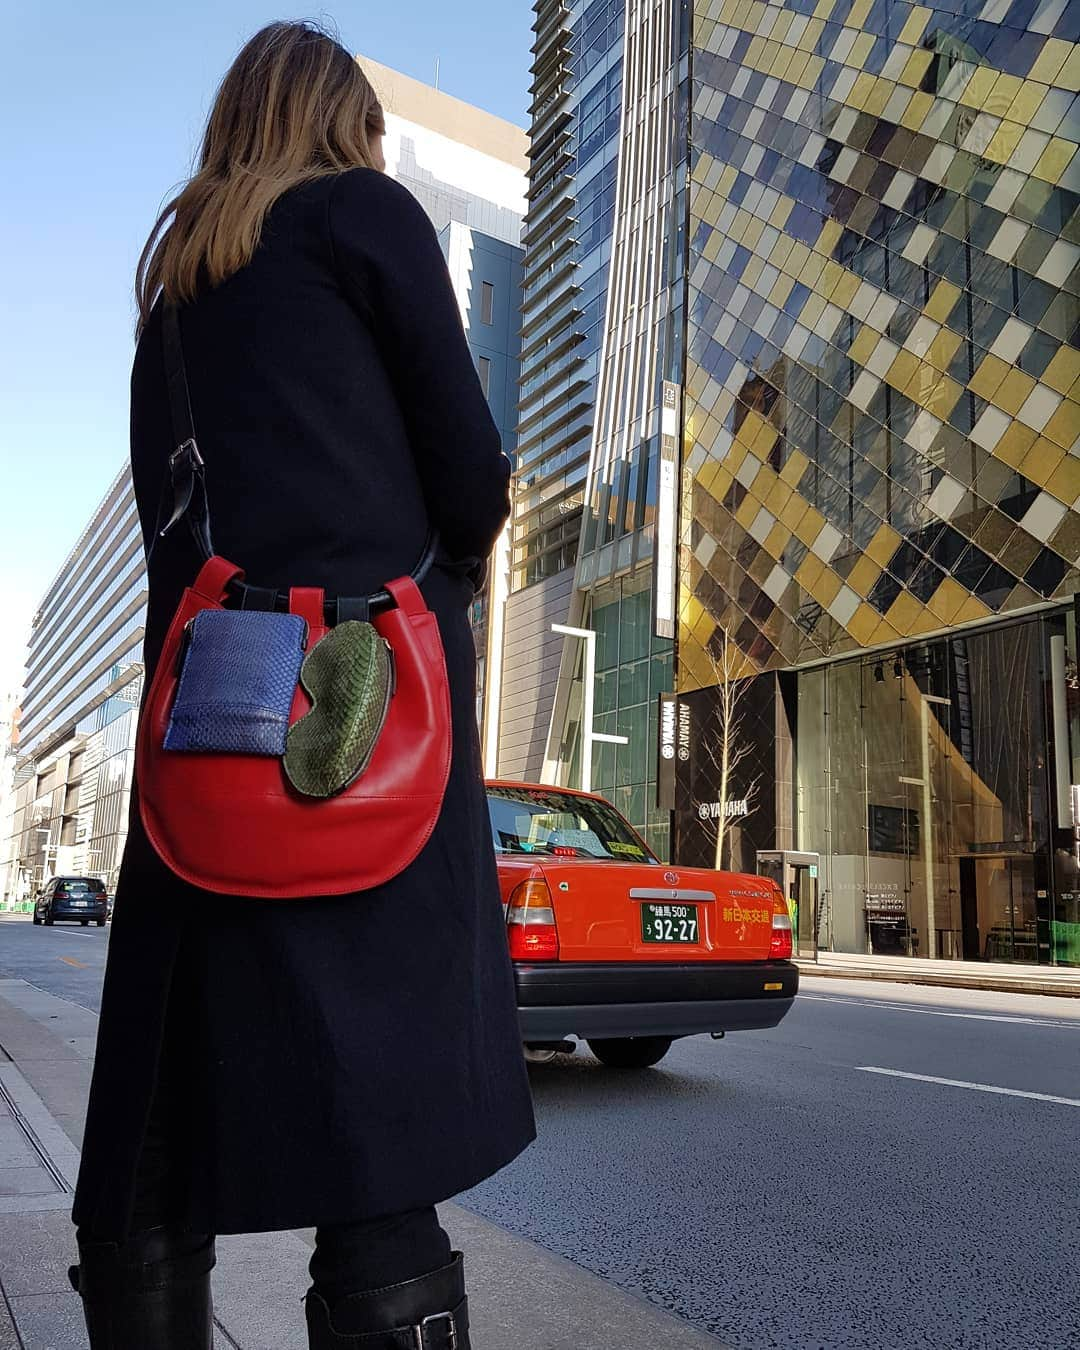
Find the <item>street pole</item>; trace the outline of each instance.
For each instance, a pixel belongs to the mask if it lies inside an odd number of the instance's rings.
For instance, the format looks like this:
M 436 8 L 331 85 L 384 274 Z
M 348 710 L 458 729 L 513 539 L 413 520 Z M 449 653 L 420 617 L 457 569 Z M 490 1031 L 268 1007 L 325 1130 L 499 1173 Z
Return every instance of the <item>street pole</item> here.
M 625 745 L 629 743 L 626 736 L 596 732 L 594 728 L 596 645 L 596 631 L 559 624 L 552 624 L 550 630 L 561 635 L 580 639 L 585 643 L 582 730 L 582 748 L 581 791 L 592 792 L 592 749 L 594 742 L 601 742 Z

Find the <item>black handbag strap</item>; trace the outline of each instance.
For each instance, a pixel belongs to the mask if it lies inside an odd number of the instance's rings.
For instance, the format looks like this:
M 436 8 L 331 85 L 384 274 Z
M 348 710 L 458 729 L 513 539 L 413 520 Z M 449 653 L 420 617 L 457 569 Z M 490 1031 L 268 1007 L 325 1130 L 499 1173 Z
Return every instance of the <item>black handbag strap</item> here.
M 169 479 L 172 491 L 172 504 L 169 516 L 163 526 L 159 520 L 158 537 L 164 537 L 182 519 L 186 519 L 201 560 L 206 562 L 214 553 L 210 527 L 209 507 L 205 481 L 205 466 L 197 445 L 181 339 L 178 311 L 174 305 L 163 304 L 162 329 L 164 364 L 172 427 L 174 448 L 169 457 Z
M 162 302 L 162 343 L 174 449 L 169 457 L 169 475 L 164 484 L 161 505 L 149 554 L 156 540 L 166 535 L 185 518 L 202 562 L 214 555 L 204 461 L 197 444 L 177 306 Z M 387 590 L 381 590 L 367 597 L 338 597 L 325 603 L 328 623 L 340 622 L 344 617 L 365 616 L 394 606 L 395 602 Z M 241 608 L 288 610 L 289 600 L 287 593 L 237 582 L 230 587 Z M 435 562 L 439 546 L 438 534 L 430 530 L 420 559 L 410 574 L 417 585 L 424 579 Z M 165 513 L 171 489 L 171 502 L 167 519 Z

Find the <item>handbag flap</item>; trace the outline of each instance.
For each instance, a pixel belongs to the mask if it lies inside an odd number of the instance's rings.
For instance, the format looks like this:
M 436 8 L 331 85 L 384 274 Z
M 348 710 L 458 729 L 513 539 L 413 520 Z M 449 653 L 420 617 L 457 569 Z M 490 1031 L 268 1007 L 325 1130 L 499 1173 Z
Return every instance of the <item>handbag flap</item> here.
M 206 608 L 186 625 L 178 686 L 163 746 L 169 751 L 281 754 L 307 636 L 307 624 L 299 615 Z

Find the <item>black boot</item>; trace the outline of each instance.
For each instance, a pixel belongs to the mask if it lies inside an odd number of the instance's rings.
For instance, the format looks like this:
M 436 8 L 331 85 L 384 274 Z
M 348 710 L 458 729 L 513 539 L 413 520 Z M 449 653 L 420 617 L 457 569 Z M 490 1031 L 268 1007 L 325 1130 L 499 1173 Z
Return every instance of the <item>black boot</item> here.
M 80 1264 L 69 1269 L 71 1285 L 82 1297 L 91 1350 L 213 1350 L 213 1329 L 210 1273 L 215 1262 L 214 1238 L 166 1228 L 156 1228 L 136 1235 L 124 1243 L 79 1243 Z
M 310 1350 L 470 1350 L 467 1301 L 465 1294 L 462 1253 L 454 1253 L 450 1264 L 427 1275 L 399 1284 L 346 1296 L 329 1305 L 313 1287 L 305 1299 Z

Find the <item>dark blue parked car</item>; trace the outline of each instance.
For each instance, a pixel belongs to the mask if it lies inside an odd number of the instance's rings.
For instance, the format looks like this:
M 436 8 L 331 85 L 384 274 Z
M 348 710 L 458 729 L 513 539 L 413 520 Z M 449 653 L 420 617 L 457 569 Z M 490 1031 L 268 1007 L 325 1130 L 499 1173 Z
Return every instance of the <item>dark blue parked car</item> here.
M 57 877 L 48 882 L 37 898 L 33 915 L 33 923 L 50 926 L 56 921 L 78 921 L 85 927 L 92 921 L 103 927 L 108 916 L 108 899 L 104 883 L 98 879 L 82 877 Z

